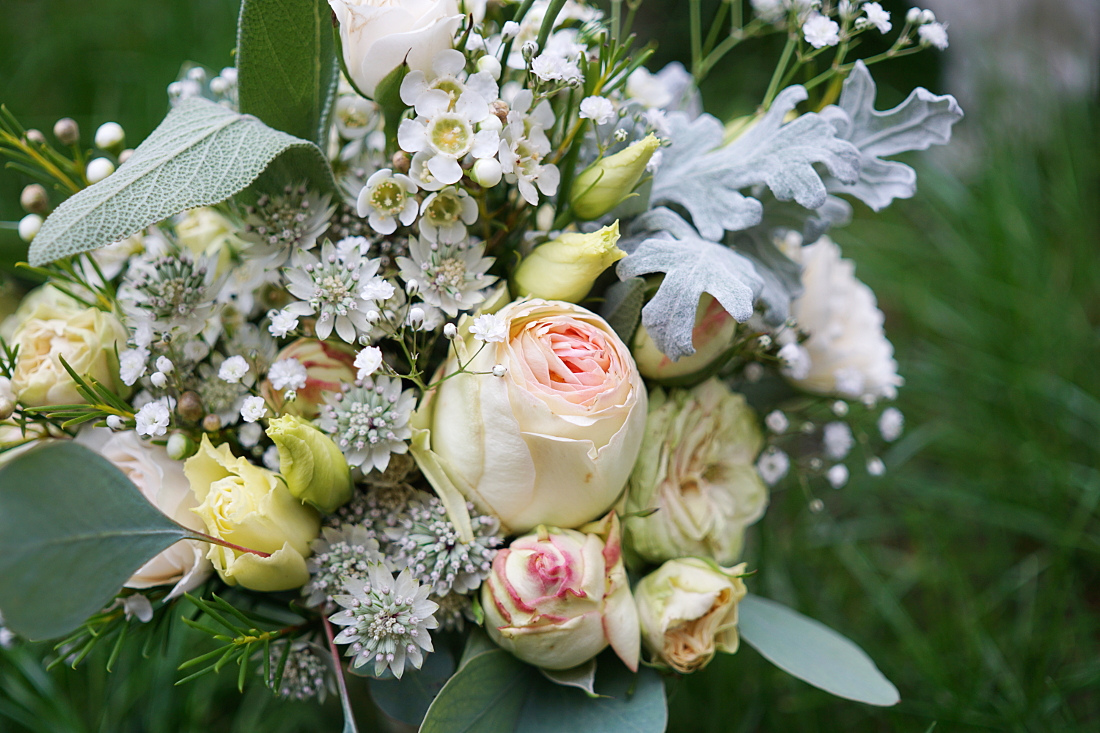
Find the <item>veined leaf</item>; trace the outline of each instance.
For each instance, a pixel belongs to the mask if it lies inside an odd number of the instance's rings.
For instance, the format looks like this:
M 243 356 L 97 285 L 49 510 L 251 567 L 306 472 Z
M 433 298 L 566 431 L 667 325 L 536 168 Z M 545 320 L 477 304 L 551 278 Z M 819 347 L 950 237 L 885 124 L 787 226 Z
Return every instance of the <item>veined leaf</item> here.
M 338 65 L 334 46 L 330 8 L 326 0 L 244 0 L 241 5 L 238 33 L 237 59 L 239 108 L 242 113 L 254 115 L 271 127 L 320 145 L 327 144 L 330 113 L 338 79 Z
M 898 690 L 878 669 L 868 655 L 850 640 L 824 625 L 774 601 L 749 594 L 740 602 L 738 628 L 741 638 L 774 664 L 790 674 L 814 686 L 840 697 L 879 706 L 893 706 L 901 700 Z
M 727 235 L 727 242 L 755 265 L 756 272 L 763 279 L 763 286 L 758 299 L 764 305 L 764 318 L 769 324 L 779 326 L 789 317 L 791 302 L 802 293 L 801 268 L 778 249 L 772 240 L 771 229 L 762 226 Z
M 273 129 L 249 115 L 240 115 L 204 99 L 196 98 L 182 101 L 114 174 L 67 199 L 45 222 L 30 247 L 29 262 L 36 267 L 62 257 L 90 251 L 125 238 L 154 223 L 187 209 L 219 202 L 247 188 L 276 158 L 289 151 L 304 149 L 295 159 L 300 167 L 306 162 L 312 163 L 302 174 L 311 178 L 314 185 L 327 190 L 334 188 L 331 172 L 320 149 L 312 143 Z
M 0 468 L 0 607 L 7 625 L 18 634 L 36 640 L 57 637 L 78 627 L 86 618 L 104 608 L 140 566 L 176 542 L 194 535 L 175 523 L 148 502 L 131 481 L 110 462 L 82 445 L 67 440 L 37 447 Z
M 497 648 L 470 658 L 447 683 L 432 703 L 420 728 L 420 733 L 507 733 L 514 729 L 531 682 L 538 674 L 536 669 L 524 664 L 504 650 Z
M 406 669 L 401 679 L 386 679 L 370 678 L 368 684 L 372 698 L 381 710 L 390 717 L 409 725 L 419 726 L 432 702 L 455 671 L 455 660 L 447 649 L 438 646 L 436 651 L 426 655 L 421 669 Z
M 916 173 L 910 166 L 894 161 L 886 161 L 881 158 L 909 151 L 921 150 L 950 141 L 952 125 L 963 117 L 963 112 L 952 95 L 937 96 L 923 88 L 914 89 L 906 100 L 891 110 L 877 111 L 874 107 L 877 90 L 870 72 L 862 61 L 858 61 L 845 82 L 839 103 L 825 108 L 820 114 L 836 128 L 838 136 L 853 143 L 861 153 L 861 169 L 858 182 L 826 178 L 827 189 L 833 193 L 846 193 L 860 199 L 877 212 L 897 198 L 911 198 L 916 190 Z

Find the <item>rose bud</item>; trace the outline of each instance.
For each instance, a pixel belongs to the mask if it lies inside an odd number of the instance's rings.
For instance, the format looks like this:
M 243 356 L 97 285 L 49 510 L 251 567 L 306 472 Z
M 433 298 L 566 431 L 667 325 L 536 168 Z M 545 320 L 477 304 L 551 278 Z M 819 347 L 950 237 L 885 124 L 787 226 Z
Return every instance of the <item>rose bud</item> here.
M 284 402 L 283 392 L 274 389 L 267 379 L 262 383 L 261 388 L 264 398 L 277 412 L 294 415 L 309 419 L 317 417 L 328 396 L 341 391 L 342 384 L 355 382 L 357 370 L 354 364 L 356 353 L 355 347 L 346 344 L 307 338 L 302 338 L 286 346 L 276 357 L 276 362 L 294 358 L 306 369 L 307 377 L 306 386 L 298 390 L 294 402 Z
M 487 632 L 495 642 L 524 661 L 548 669 L 568 669 L 586 662 L 609 645 L 631 670 L 637 670 L 640 647 L 638 617 L 622 562 L 618 520 L 613 513 L 579 531 L 540 527 L 538 532 L 515 540 L 495 556 L 491 574 L 482 586 L 481 602 L 485 612 Z
M 653 155 L 660 147 L 660 142 L 655 135 L 651 134 L 645 138 L 632 144 L 618 153 L 598 160 L 576 177 L 571 190 L 571 204 L 574 215 L 580 220 L 594 220 L 609 212 L 629 197 L 641 180 Z
M 250 463 L 246 458 L 234 458 L 227 443 L 215 449 L 205 434 L 198 453 L 184 463 L 184 470 L 199 506 L 192 510 L 205 522 L 207 534 L 232 544 L 265 553 L 269 556 L 239 551 L 219 545 L 211 545 L 207 555 L 223 580 L 230 585 L 238 585 L 257 591 L 277 591 L 298 588 L 310 580 L 305 558 L 310 555 L 310 543 L 319 534 L 320 518 L 316 510 L 304 505 L 291 494 L 278 474 Z
M 737 605 L 747 592 L 741 577 L 746 564 L 725 569 L 705 560 L 690 557 L 666 562 L 656 571 L 643 578 L 636 586 L 635 593 L 643 641 L 657 663 L 662 663 L 681 673 L 689 673 L 705 667 L 718 651 L 734 654 L 739 645 Z
M 450 481 L 485 512 L 497 515 L 512 533 L 525 532 L 540 524 L 567 528 L 576 527 L 605 513 L 620 495 L 638 454 L 645 422 L 646 390 L 627 349 L 609 325 L 595 314 L 571 303 L 534 299 L 515 301 L 489 317 L 495 325 L 483 345 L 463 326 L 464 337 L 454 340 L 444 373 L 456 372 L 460 353 L 468 372 L 445 380 L 419 410 L 415 422 L 431 428 L 430 447 Z
M 563 233 L 556 239 L 539 246 L 521 262 L 514 275 L 515 292 L 520 295 L 579 303 L 590 291 L 595 281 L 608 267 L 627 255 L 616 246 L 619 239 L 619 227 L 617 221 L 611 225 L 587 234 L 572 232 Z
M 738 324 L 734 318 L 711 295 L 704 293 L 701 297 L 697 309 L 692 338 L 695 353 L 673 361 L 660 350 L 643 325 L 639 324 L 631 345 L 631 349 L 641 374 L 645 377 L 663 383 L 674 383 L 691 382 L 692 378 L 705 376 L 708 370 L 717 365 L 720 359 L 727 356 L 732 345 Z
M 641 454 L 630 479 L 626 500 L 626 512 L 633 514 L 657 510 L 645 516 L 631 516 L 623 522 L 629 547 L 642 558 L 654 562 L 690 555 L 712 558 L 722 564 L 732 563 L 741 552 L 745 528 L 763 516 L 769 496 L 754 464 L 763 441 L 754 411 L 747 405 L 743 397 L 730 391 L 722 382 L 714 378 L 689 390 L 653 390 Z
M 284 478 L 291 494 L 300 500 L 308 503 L 327 513 L 332 513 L 351 498 L 352 488 L 349 466 L 342 452 L 332 440 L 308 422 L 292 414 L 270 420 L 266 433 L 278 450 L 280 467 L 279 472 Z

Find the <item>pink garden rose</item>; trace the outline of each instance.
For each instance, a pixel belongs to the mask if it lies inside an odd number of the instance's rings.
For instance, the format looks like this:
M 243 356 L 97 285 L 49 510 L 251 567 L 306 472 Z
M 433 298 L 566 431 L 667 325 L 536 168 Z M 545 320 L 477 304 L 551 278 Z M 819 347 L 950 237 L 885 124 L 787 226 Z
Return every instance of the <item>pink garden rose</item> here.
M 263 381 L 262 388 L 265 399 L 279 411 L 310 419 L 317 417 L 320 405 L 324 404 L 328 395 L 340 392 L 343 383 L 355 382 L 357 370 L 354 365 L 355 348 L 339 343 L 308 338 L 301 338 L 288 345 L 277 355 L 276 361 L 294 358 L 306 369 L 307 377 L 306 386 L 296 391 L 296 400 L 284 405 L 283 392 L 273 389 L 269 381 Z

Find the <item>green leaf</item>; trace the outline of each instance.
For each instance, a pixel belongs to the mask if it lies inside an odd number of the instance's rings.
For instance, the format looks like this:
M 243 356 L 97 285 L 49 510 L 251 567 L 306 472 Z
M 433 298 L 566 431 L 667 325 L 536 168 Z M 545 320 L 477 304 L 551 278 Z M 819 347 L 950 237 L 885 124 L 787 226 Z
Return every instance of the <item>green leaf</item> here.
M 455 671 L 455 659 L 445 648 L 439 648 L 434 652 L 426 655 L 421 669 L 406 669 L 401 679 L 369 679 L 368 684 L 373 700 L 386 715 L 408 725 L 418 726 L 424 718 L 430 705 Z
M 135 151 L 131 158 L 109 177 L 69 198 L 47 219 L 30 247 L 29 261 L 37 267 L 58 258 L 92 250 L 127 237 L 149 225 L 187 209 L 217 203 L 245 189 L 280 156 L 289 151 L 299 151 L 293 167 L 310 175 L 312 184 L 330 191 L 334 186 L 330 169 L 321 151 L 315 144 L 272 129 L 250 115 L 240 115 L 205 99 L 195 98 L 182 101 Z
M 169 546 L 192 535 L 156 509 L 114 465 L 84 446 L 68 441 L 48 444 L 25 453 L 0 469 L 0 606 L 7 626 L 19 635 L 33 639 L 55 638 L 78 627 L 85 619 L 107 605 L 127 580 L 144 563 Z
M 447 683 L 428 709 L 419 733 L 505 733 L 514 729 L 532 680 L 538 677 L 536 669 L 524 664 L 504 650 L 494 649 L 471 658 Z
M 239 18 L 237 55 L 239 108 L 242 113 L 254 115 L 271 127 L 323 146 L 327 141 L 330 114 L 338 79 L 338 65 L 333 40 L 331 10 L 326 0 L 243 0 Z
M 633 277 L 613 284 L 606 290 L 604 302 L 600 310 L 600 314 L 624 342 L 629 345 L 637 328 L 645 301 L 646 281 L 640 277 Z
M 768 660 L 790 674 L 814 686 L 840 697 L 879 706 L 893 706 L 901 700 L 898 690 L 878 669 L 866 653 L 847 638 L 820 623 L 776 602 L 750 594 L 740 602 L 738 629 L 742 638 Z
M 578 666 L 567 670 L 552 670 L 539 668 L 543 675 L 552 682 L 559 685 L 579 688 L 591 697 L 598 696 L 594 689 L 597 667 L 595 658 L 594 658 Z

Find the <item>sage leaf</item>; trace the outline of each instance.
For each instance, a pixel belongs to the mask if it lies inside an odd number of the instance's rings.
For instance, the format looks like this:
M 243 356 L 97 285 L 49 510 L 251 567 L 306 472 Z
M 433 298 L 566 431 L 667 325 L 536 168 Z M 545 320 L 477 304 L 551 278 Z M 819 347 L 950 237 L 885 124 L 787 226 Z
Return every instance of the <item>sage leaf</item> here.
M 270 127 L 323 146 L 327 144 L 329 123 L 339 70 L 334 44 L 330 8 L 326 0 L 243 0 L 240 12 L 237 55 L 239 109 L 243 113 L 254 115 Z
M 874 107 L 877 90 L 870 72 L 862 61 L 857 61 L 843 88 L 838 104 L 827 107 L 819 114 L 836 128 L 838 136 L 854 144 L 861 153 L 861 170 L 857 181 L 840 180 L 837 176 L 826 179 L 826 186 L 831 193 L 849 194 L 863 201 L 875 211 L 885 208 L 896 198 L 911 198 L 916 192 L 916 172 L 901 162 L 881 160 L 885 157 L 909 151 L 924 150 L 933 145 L 946 144 L 950 139 L 952 126 L 963 117 L 963 111 L 952 95 L 937 96 L 923 88 L 916 88 L 898 107 L 885 111 L 877 111 Z
M 87 618 L 105 607 L 140 566 L 176 542 L 194 535 L 175 523 L 148 502 L 130 480 L 105 458 L 72 441 L 59 441 L 31 449 L 0 468 L 0 606 L 6 625 L 19 635 L 36 640 L 58 637 L 78 627 Z
M 878 669 L 868 655 L 850 640 L 824 625 L 774 601 L 748 593 L 738 606 L 738 630 L 742 639 L 775 665 L 792 675 L 814 686 L 840 697 L 878 706 L 893 706 L 901 700 L 898 690 Z
M 320 149 L 314 144 L 269 127 L 251 115 L 241 115 L 205 99 L 195 98 L 181 101 L 114 174 L 67 199 L 45 222 L 30 246 L 29 262 L 38 267 L 55 259 L 86 252 L 123 239 L 158 221 L 190 208 L 218 203 L 248 187 L 276 158 L 290 151 L 301 151 L 295 159 L 299 168 L 309 161 L 312 182 L 320 188 L 332 189 L 331 171 Z

